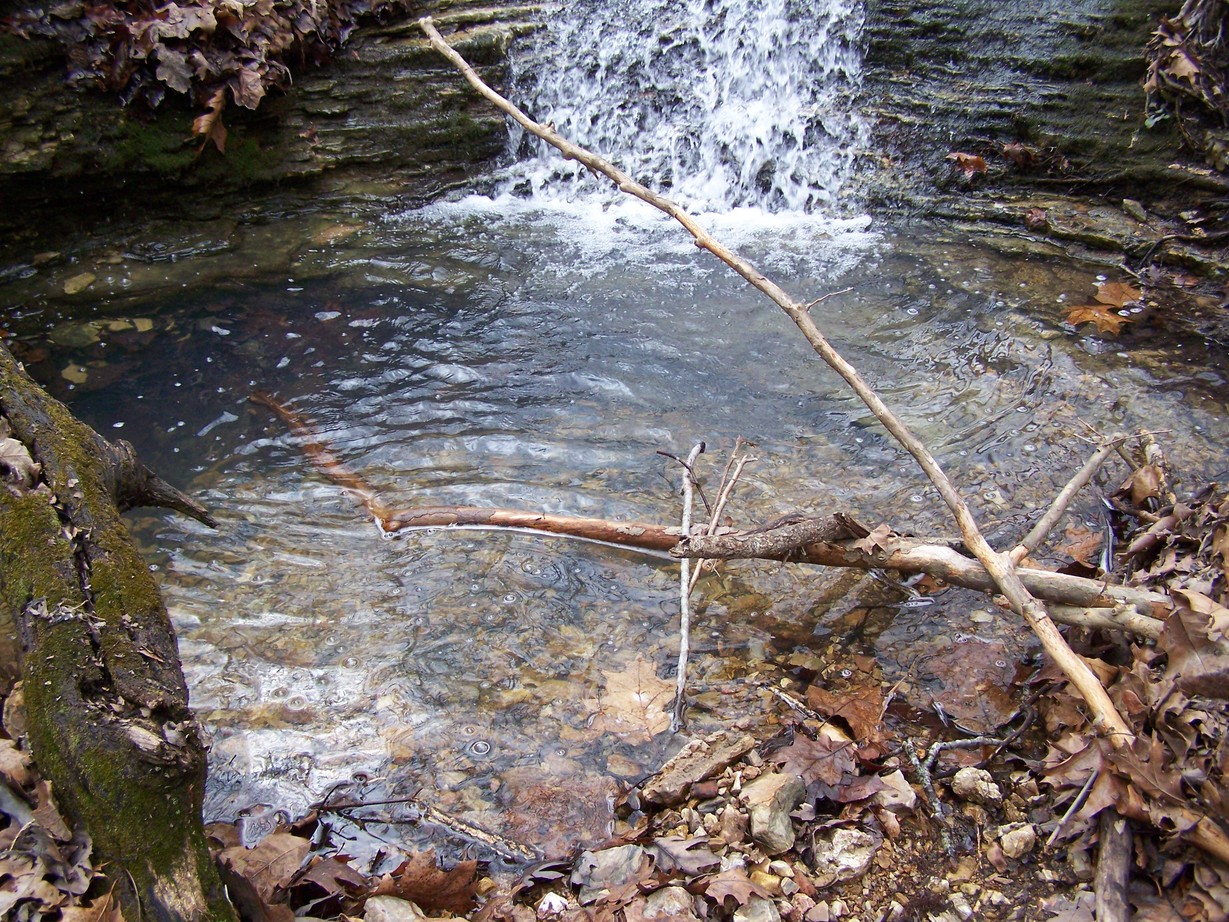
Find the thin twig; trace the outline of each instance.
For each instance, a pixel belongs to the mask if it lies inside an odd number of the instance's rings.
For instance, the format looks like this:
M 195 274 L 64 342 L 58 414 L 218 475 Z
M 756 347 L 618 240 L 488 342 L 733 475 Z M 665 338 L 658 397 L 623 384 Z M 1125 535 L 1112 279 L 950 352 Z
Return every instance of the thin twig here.
M 1079 491 L 1090 482 L 1093 477 L 1125 437 L 1119 437 L 1101 447 L 1068 482 L 1056 497 L 1048 510 L 1036 524 L 1011 552 L 1011 560 L 1017 565 L 1029 554 L 1037 549 L 1060 520 Z
M 1046 849 L 1051 848 L 1071 818 L 1084 805 L 1093 785 L 1099 776 L 1099 770 L 1094 770 L 1084 784 L 1050 836 L 1046 844 Z
M 689 559 L 680 561 L 680 627 L 676 693 L 671 722 L 671 732 L 679 732 L 685 725 L 684 717 L 687 667 L 689 654 L 691 572 Z M 682 534 L 690 534 L 693 500 L 693 487 L 695 482 L 694 467 L 697 458 L 704 450 L 704 442 L 693 447 L 684 465 L 683 488 L 683 503 L 681 525 Z
M 745 467 L 758 459 L 746 456 L 736 459 L 736 455 L 743 441 L 739 438 L 724 472 L 716 504 L 711 511 L 705 534 L 713 535 L 719 527 L 721 516 Z M 704 561 L 700 561 L 691 575 L 689 590 L 693 592 L 701 574 Z
M 853 291 L 854 287 L 848 287 L 840 290 L 827 293 L 809 302 L 805 305 L 805 309 L 809 310 L 813 307 L 833 297 L 848 293 Z
M 935 791 L 930 771 L 918 756 L 912 740 L 905 739 L 903 749 L 913 768 L 923 791 L 924 796 L 933 815 L 939 823 L 940 834 L 945 853 L 949 857 L 955 857 L 956 853 L 950 830 L 949 820 Z

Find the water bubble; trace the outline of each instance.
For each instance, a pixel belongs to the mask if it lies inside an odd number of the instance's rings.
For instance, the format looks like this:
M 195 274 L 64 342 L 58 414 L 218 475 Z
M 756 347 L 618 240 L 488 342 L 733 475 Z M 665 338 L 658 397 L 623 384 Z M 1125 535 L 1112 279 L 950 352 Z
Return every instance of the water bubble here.
M 919 310 L 917 308 L 911 307 L 906 309 L 906 313 L 911 316 L 916 316 L 919 314 Z
M 484 740 L 479 739 L 474 741 L 467 746 L 467 751 L 472 755 L 482 757 L 490 754 L 492 750 L 491 744 Z
M 1006 660 L 1002 659 L 995 660 L 994 665 L 999 668 L 1005 668 L 1008 664 Z
M 840 670 L 840 676 L 844 678 L 849 678 L 853 676 L 853 670 L 849 668 L 844 668 Z
M 517 600 L 517 596 L 513 593 L 506 593 L 502 598 L 503 603 L 511 604 Z

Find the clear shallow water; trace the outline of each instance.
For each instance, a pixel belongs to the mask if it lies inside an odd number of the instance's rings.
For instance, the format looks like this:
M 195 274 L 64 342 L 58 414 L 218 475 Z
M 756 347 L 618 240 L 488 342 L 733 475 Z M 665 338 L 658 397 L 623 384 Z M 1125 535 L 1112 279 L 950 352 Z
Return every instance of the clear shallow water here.
M 714 480 L 736 436 L 756 442 L 755 456 L 729 515 L 749 526 L 795 510 L 851 509 L 865 521 L 926 533 L 950 530 L 931 490 L 780 314 L 665 223 L 631 210 L 560 213 L 472 201 L 407 215 L 324 215 L 285 220 L 172 263 L 81 251 L 74 265 L 27 273 L 6 285 L 11 341 L 36 374 L 103 433 L 133 440 L 146 462 L 202 499 L 223 522 L 216 533 L 165 514 L 134 516 L 178 630 L 186 677 L 212 743 L 208 818 L 227 818 L 258 803 L 297 814 L 332 790 L 369 800 L 416 794 L 442 811 L 543 850 L 561 847 L 565 833 L 601 838 L 613 786 L 652 770 L 679 741 L 645 727 L 618 734 L 605 719 L 614 676 L 632 673 L 671 682 L 677 630 L 676 569 L 670 562 L 614 549 L 508 533 L 429 531 L 386 540 L 344 493 L 314 471 L 284 427 L 246 397 L 266 389 L 306 415 L 389 504 L 474 503 L 664 521 L 678 518 L 677 475 L 659 450 L 681 455 L 704 439 Z M 1225 476 L 1225 369 L 1197 343 L 1101 339 L 1062 327 L 1063 307 L 1090 293 L 1098 270 L 1069 262 L 1010 257 L 931 225 L 909 228 L 814 220 L 760 231 L 746 213 L 723 229 L 804 298 L 852 287 L 814 309 L 829 334 L 930 444 L 968 493 L 988 530 L 1015 536 L 1088 455 L 1086 423 L 1104 431 L 1158 427 L 1176 466 L 1195 475 Z M 985 603 L 956 592 L 915 610 L 870 579 L 740 562 L 701 582 L 697 596 L 694 733 L 773 713 L 754 683 L 788 672 L 790 660 L 834 642 L 874 657 L 916 705 L 927 707 L 934 689 L 907 671 L 919 656 L 970 639 L 968 617 Z M 1016 626 L 979 618 L 975 641 L 1028 650 Z M 61 278 L 86 266 L 109 274 L 85 294 L 64 299 Z M 368 831 L 396 842 L 442 841 L 432 829 L 397 824 Z M 155 268 L 163 285 L 126 295 Z

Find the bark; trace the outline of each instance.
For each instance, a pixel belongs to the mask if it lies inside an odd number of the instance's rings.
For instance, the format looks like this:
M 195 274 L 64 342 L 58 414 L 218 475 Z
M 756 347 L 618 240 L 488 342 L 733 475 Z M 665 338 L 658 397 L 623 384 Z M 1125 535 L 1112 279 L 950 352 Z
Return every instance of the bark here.
M 198 728 L 190 710 L 174 634 L 155 582 L 126 531 L 118 510 L 144 504 L 163 505 L 212 524 L 207 512 L 142 466 L 127 443 L 108 443 L 30 380 L 8 351 L 0 345 L 0 409 L 13 434 L 42 468 L 37 477 L 0 488 L 0 617 L 18 637 L 30 749 L 41 772 L 49 780 L 68 819 L 88 834 L 128 919 L 234 919 L 209 855 L 200 822 L 206 762 Z

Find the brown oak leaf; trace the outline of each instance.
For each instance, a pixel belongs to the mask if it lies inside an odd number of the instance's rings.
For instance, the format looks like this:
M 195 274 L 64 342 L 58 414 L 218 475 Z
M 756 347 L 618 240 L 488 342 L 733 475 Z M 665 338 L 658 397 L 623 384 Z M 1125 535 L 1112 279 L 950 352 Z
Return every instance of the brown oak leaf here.
M 752 896 L 759 896 L 768 900 L 772 896 L 762 887 L 751 880 L 742 868 L 730 868 L 704 882 L 704 891 L 706 896 L 723 905 L 727 899 L 732 897 L 740 905 L 746 905 Z
M 458 862 L 450 871 L 438 868 L 434 848 L 424 852 L 418 852 L 405 861 L 391 874 L 384 875 L 378 882 L 372 895 L 392 895 L 411 902 L 430 915 L 442 912 L 464 914 L 476 906 L 476 883 L 477 861 L 471 860 Z

